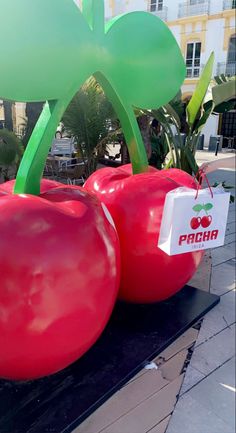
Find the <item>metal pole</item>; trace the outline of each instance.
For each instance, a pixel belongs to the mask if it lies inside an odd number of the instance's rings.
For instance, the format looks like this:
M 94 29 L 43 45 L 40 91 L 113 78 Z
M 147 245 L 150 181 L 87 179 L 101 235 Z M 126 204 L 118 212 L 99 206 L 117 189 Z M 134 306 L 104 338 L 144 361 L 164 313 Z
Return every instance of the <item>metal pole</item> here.
M 219 141 L 220 141 L 218 137 L 217 140 L 216 147 L 215 156 L 217 156 L 219 148 Z

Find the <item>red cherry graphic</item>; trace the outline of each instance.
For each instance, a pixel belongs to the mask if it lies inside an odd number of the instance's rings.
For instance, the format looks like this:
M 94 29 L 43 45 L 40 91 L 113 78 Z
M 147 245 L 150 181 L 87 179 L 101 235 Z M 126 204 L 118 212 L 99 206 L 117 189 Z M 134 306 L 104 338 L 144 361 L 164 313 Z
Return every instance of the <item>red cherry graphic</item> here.
M 193 217 L 190 222 L 190 224 L 191 228 L 195 230 L 196 229 L 200 226 L 201 222 L 201 218 L 199 217 Z
M 210 215 L 208 216 L 206 216 L 202 217 L 201 221 L 201 225 L 204 229 L 205 228 L 209 227 L 212 221 L 212 216 Z

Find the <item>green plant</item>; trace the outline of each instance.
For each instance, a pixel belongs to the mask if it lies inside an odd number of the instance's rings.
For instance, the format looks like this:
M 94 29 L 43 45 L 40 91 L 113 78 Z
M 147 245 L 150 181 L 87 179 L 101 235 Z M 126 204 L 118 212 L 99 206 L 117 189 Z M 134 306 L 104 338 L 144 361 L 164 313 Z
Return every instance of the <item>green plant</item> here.
M 9 180 L 9 173 L 10 169 L 14 170 L 16 171 L 19 165 L 19 163 L 23 154 L 23 148 L 22 144 L 19 140 L 14 133 L 6 129 L 2 129 L 0 132 L 0 174 L 5 181 Z
M 62 119 L 64 125 L 67 132 L 75 138 L 76 146 L 80 154 L 86 161 L 87 176 L 97 169 L 96 168 L 100 150 L 101 153 L 102 146 L 104 149 L 108 138 L 114 134 L 111 130 L 112 119 L 115 119 L 115 115 L 111 104 L 105 96 L 103 91 L 94 78 L 90 78 L 81 88 L 77 93 L 69 105 Z
M 161 123 L 166 140 L 168 144 L 170 155 L 170 159 L 167 168 L 171 166 L 181 169 L 191 174 L 198 172 L 198 167 L 195 159 L 195 155 L 201 132 L 211 114 L 218 114 L 229 110 L 235 107 L 235 77 L 228 78 L 223 75 L 211 79 L 214 59 L 214 54 L 212 53 L 204 69 L 197 86 L 186 108 L 181 100 L 181 92 L 169 103 L 156 110 L 146 110 L 145 113 L 154 117 Z M 187 139 L 183 142 L 181 135 L 183 128 Z

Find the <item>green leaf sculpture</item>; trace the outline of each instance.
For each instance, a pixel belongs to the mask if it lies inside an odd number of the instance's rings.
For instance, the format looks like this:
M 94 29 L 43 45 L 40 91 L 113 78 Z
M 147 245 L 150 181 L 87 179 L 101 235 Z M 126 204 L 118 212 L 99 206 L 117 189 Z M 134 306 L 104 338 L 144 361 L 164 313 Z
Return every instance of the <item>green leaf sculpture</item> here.
M 105 25 L 103 0 L 83 0 L 82 12 L 73 0 L 1 0 L 1 15 L 0 38 L 5 41 L 2 48 L 0 59 L 1 78 L 0 83 L 0 98 L 27 102 L 34 101 L 48 101 L 36 126 L 24 155 L 16 180 L 15 192 L 38 194 L 40 182 L 46 158 L 57 126 L 68 104 L 82 84 L 92 75 L 98 80 L 114 107 L 121 122 L 128 146 L 134 173 L 145 171 L 148 164 L 144 146 L 134 113 L 133 107 L 151 109 L 163 105 L 175 96 L 185 77 L 185 65 L 179 48 L 170 30 L 159 18 L 146 12 L 133 12 L 113 19 Z

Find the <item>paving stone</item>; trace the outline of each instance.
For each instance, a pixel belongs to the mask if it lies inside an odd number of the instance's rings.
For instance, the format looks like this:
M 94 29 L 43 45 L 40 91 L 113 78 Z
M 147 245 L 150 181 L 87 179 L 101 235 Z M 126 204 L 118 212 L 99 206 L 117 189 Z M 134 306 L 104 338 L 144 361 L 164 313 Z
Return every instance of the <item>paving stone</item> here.
M 167 427 L 170 420 L 171 416 L 166 417 L 163 421 L 153 428 L 152 429 L 147 431 L 146 433 L 165 433 Z
M 175 405 L 177 396 L 179 392 L 183 378 L 183 374 L 177 378 L 177 379 L 166 386 L 159 392 L 158 392 L 146 400 L 127 414 L 101 432 L 104 433 L 143 433 L 150 430 L 169 415 L 171 414 Z
M 204 343 L 199 346 L 197 341 L 191 361 L 191 365 L 196 369 L 205 375 L 207 375 L 213 371 L 227 361 L 233 357 L 235 352 L 235 325 L 232 325 L 211 338 Z
M 208 249 L 208 251 L 206 251 L 200 265 L 195 273 L 193 277 L 188 283 L 189 285 L 200 289 L 209 292 L 210 288 L 210 283 L 212 264 L 211 266 L 212 261 L 211 257 L 211 253 Z
M 236 208 L 236 202 L 232 203 L 230 203 L 229 208 L 229 213 L 232 212 L 234 212 L 235 214 Z M 232 195 L 236 196 L 235 195 L 235 188 L 233 192 L 232 190 Z
M 236 289 L 235 288 L 235 262 L 232 260 L 230 260 L 225 263 L 218 265 L 213 268 L 211 279 L 210 292 L 214 294 L 221 295 L 222 295 L 230 290 Z
M 221 296 L 220 303 L 216 306 L 210 312 L 205 315 L 197 340 L 196 347 L 202 343 L 208 340 L 216 334 L 235 322 L 235 291 L 231 291 Z
M 181 389 L 180 394 L 180 396 L 187 392 L 190 389 L 199 382 L 206 376 L 191 366 L 191 362 L 187 369 L 184 379 Z
M 221 367 L 214 374 L 214 372 L 199 383 L 188 392 L 188 395 L 200 404 L 220 418 L 224 421 L 235 431 L 235 381 L 234 377 L 235 373 L 235 358 L 234 358 Z
M 233 357 L 219 368 L 214 371 L 211 375 L 211 378 L 219 382 L 226 384 L 226 385 L 231 383 L 232 387 L 235 387 L 235 366 L 236 360 L 234 355 Z
M 188 350 L 183 350 L 177 354 L 168 361 L 163 364 L 158 368 L 161 372 L 163 379 L 170 381 L 172 381 L 180 375 L 182 371 L 188 354 Z
M 225 240 L 224 245 L 231 244 L 229 243 L 235 242 L 236 237 L 236 233 L 232 233 L 230 234 L 225 236 Z
M 236 221 L 235 208 L 235 207 L 231 209 L 230 208 L 228 215 L 227 223 L 235 222 Z
M 166 433 L 235 433 L 234 429 L 226 422 L 224 421 L 217 415 L 195 399 L 193 398 L 188 393 L 181 396 L 176 406 L 173 414 L 169 423 Z
M 103 429 L 123 416 L 133 409 L 152 395 L 159 391 L 160 392 L 167 385 L 172 381 L 179 377 L 182 371 L 188 351 L 184 349 L 171 358 L 166 362 L 160 366 L 158 370 L 144 370 L 145 374 L 137 377 L 126 385 L 112 397 L 102 406 L 89 417 L 75 432 L 82 433 L 96 433 L 102 429 Z
M 160 370 L 148 370 L 146 374 L 131 382 L 119 391 L 99 408 L 76 429 L 75 432 L 82 433 L 98 433 L 133 409 L 142 402 L 152 395 L 160 390 L 167 385 L 168 385 L 169 381 L 163 378 Z
M 215 266 L 232 259 L 235 258 L 235 244 L 234 242 L 227 245 L 217 248 L 211 250 L 212 260 L 212 265 Z
M 236 224 L 235 222 L 231 222 L 227 224 L 226 231 L 226 235 L 233 233 L 235 233 L 236 231 Z

